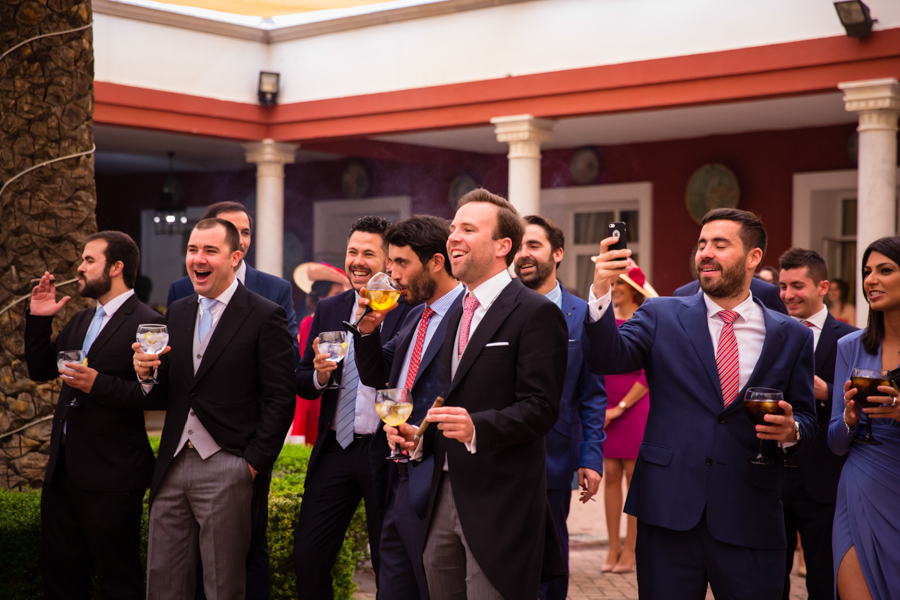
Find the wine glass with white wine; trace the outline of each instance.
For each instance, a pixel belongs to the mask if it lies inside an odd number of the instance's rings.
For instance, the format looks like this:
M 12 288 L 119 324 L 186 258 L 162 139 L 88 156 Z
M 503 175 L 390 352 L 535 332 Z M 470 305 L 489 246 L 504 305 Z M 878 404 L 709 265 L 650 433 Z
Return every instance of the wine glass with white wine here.
M 376 411 L 383 422 L 393 427 L 397 427 L 408 420 L 412 412 L 413 402 L 410 391 L 405 388 L 394 388 L 392 389 L 384 389 L 376 391 L 375 405 Z M 396 447 L 387 458 L 389 460 L 406 460 L 407 456 Z
M 319 341 L 318 348 L 320 353 L 328 355 L 326 360 L 336 363 L 341 362 L 345 357 L 348 351 L 348 343 L 346 339 L 347 333 L 343 331 L 332 331 L 328 332 L 322 332 L 318 335 Z M 323 389 L 342 389 L 342 386 L 335 381 Z
M 157 355 L 164 350 L 168 343 L 169 337 L 166 325 L 152 324 L 140 324 L 137 330 L 136 339 L 139 343 L 143 353 Z M 150 377 L 142 382 L 148 384 L 155 384 L 159 383 L 151 373 Z
M 400 294 L 400 286 L 384 272 L 378 272 L 368 282 L 365 287 L 365 296 L 370 302 L 365 308 L 363 314 L 352 323 L 344 320 L 343 324 L 348 330 L 354 333 L 359 333 L 358 324 L 366 315 L 374 311 L 380 311 L 389 309 L 398 302 Z

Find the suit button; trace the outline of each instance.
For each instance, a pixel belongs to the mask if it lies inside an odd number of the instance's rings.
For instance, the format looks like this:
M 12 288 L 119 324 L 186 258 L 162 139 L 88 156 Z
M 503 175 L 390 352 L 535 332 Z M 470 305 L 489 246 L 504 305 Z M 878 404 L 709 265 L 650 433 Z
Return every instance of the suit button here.
M 726 421 L 725 421 L 724 417 L 720 417 L 722 416 L 718 417 L 717 422 L 720 424 L 725 424 Z
M 711 466 L 713 465 L 713 461 L 711 458 L 707 458 L 706 460 L 706 464 L 707 466 Z
M 193 435 L 194 432 L 192 430 L 188 430 L 188 434 L 191 435 Z

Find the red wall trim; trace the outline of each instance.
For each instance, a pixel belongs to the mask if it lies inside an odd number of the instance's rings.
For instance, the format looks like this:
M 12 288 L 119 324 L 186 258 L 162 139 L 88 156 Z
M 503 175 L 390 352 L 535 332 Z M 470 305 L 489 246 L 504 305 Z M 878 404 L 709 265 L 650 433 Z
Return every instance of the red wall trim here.
M 861 43 L 844 36 L 524 76 L 282 105 L 269 109 L 250 104 L 224 101 L 100 82 L 95 83 L 95 122 L 197 134 L 234 139 L 262 139 L 268 137 L 281 141 L 307 141 L 360 137 L 396 132 L 483 125 L 496 115 L 525 114 L 552 118 L 666 108 L 835 91 L 838 82 L 874 78 L 900 76 L 900 28 L 880 31 Z

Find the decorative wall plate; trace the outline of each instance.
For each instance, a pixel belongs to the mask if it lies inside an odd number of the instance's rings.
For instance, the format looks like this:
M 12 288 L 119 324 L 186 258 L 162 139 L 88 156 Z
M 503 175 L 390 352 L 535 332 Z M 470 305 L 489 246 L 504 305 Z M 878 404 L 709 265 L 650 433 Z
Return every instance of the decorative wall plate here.
M 734 208 L 738 205 L 740 193 L 738 182 L 733 172 L 727 166 L 717 163 L 711 163 L 702 166 L 693 173 L 688 182 L 685 196 L 687 209 L 692 218 L 699 224 L 708 211 L 718 208 Z
M 588 148 L 584 148 L 575 152 L 570 163 L 570 171 L 576 183 L 583 185 L 593 183 L 598 177 L 600 173 L 600 163 L 598 155 L 593 149 Z
M 355 199 L 364 197 L 368 192 L 371 182 L 371 178 L 364 164 L 355 160 L 348 163 L 343 170 L 341 181 L 342 189 L 346 197 Z
M 456 177 L 450 184 L 448 195 L 448 199 L 453 212 L 457 210 L 457 203 L 460 198 L 467 193 L 479 187 L 478 183 L 471 176 L 463 174 Z

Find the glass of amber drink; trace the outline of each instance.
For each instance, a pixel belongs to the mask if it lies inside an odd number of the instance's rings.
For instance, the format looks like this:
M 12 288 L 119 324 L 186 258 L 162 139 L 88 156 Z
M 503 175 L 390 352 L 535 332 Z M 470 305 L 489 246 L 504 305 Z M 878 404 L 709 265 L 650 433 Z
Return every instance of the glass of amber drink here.
M 389 309 L 398 302 L 400 294 L 400 286 L 385 273 L 379 272 L 374 275 L 367 283 L 365 289 L 365 296 L 370 302 L 365 308 L 364 312 L 354 322 L 344 321 L 343 324 L 347 330 L 357 334 L 359 333 L 358 324 L 366 315 L 374 311 L 380 311 Z
M 380 389 L 376 391 L 375 405 L 376 411 L 383 422 L 393 427 L 397 427 L 408 420 L 413 408 L 413 402 L 411 394 L 407 388 Z M 408 457 L 396 447 L 387 458 L 389 460 L 404 460 Z
M 772 425 L 764 419 L 766 414 L 783 415 L 784 411 L 779 405 L 779 401 L 784 399 L 781 390 L 766 388 L 748 388 L 745 394 L 744 403 L 744 411 L 752 423 L 759 425 Z M 770 465 L 775 463 L 762 454 L 762 439 L 760 439 L 758 454 L 751 462 L 751 464 L 764 465 Z

